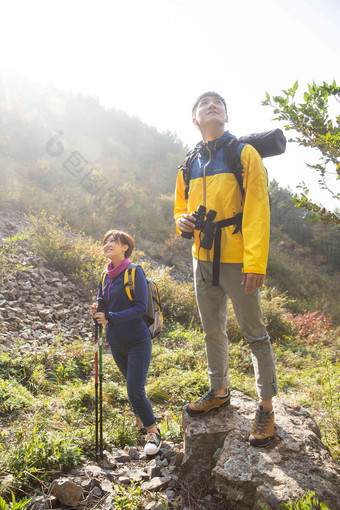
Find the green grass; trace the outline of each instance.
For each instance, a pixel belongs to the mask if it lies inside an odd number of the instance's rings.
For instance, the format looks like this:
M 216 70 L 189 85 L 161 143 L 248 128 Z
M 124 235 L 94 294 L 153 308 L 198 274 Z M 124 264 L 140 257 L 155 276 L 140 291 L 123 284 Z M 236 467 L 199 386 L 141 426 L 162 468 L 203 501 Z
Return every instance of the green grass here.
M 10 357 L 7 353 L 0 354 L 0 393 L 1 425 L 0 446 L 3 462 L 2 469 L 14 475 L 13 488 L 25 490 L 57 473 L 66 471 L 81 461 L 83 457 L 94 458 L 94 413 L 93 346 L 88 342 L 77 341 L 70 344 L 61 344 L 33 356 L 14 351 Z M 338 343 L 331 333 L 327 338 L 319 339 L 319 343 L 308 344 L 306 340 L 295 336 L 274 343 L 280 393 L 280 398 L 304 406 L 313 414 L 320 426 L 323 440 L 329 447 L 335 459 L 340 461 L 340 390 L 339 386 L 340 364 L 337 357 Z M 147 393 L 155 409 L 155 414 L 161 417 L 160 425 L 163 435 L 170 440 L 181 440 L 180 422 L 183 408 L 187 402 L 203 394 L 208 388 L 208 383 L 203 333 L 196 329 L 189 329 L 174 323 L 155 342 L 153 348 L 153 358 L 147 383 Z M 104 447 L 132 445 L 138 442 L 137 430 L 128 402 L 124 380 L 108 351 L 104 355 L 104 372 L 103 393 Z M 250 351 L 243 342 L 230 342 L 230 375 L 233 387 L 256 399 Z
M 94 434 L 94 359 L 93 344 L 81 339 L 70 343 L 60 338 L 37 354 L 28 354 L 20 350 L 20 337 L 10 353 L 0 351 L 0 470 L 14 476 L 10 489 L 14 491 L 27 491 L 80 463 L 84 459 L 93 459 L 95 447 Z M 312 413 L 320 427 L 323 441 L 327 444 L 335 460 L 340 461 L 340 396 L 339 329 L 332 329 L 330 320 L 318 313 L 303 313 L 295 318 L 289 311 L 287 297 L 270 288 L 264 290 L 262 300 L 264 315 L 272 341 L 276 360 L 280 398 L 288 402 L 302 405 Z M 152 361 L 147 382 L 147 393 L 154 407 L 163 436 L 176 442 L 181 439 L 181 416 L 185 404 L 203 394 L 208 388 L 204 337 L 199 325 L 192 284 L 178 285 L 167 270 L 152 271 L 145 265 L 149 275 L 159 284 L 167 319 L 163 333 L 154 341 Z M 116 366 L 108 349 L 104 349 L 103 370 L 103 402 L 104 448 L 138 444 L 138 432 L 128 402 L 124 378 Z M 231 388 L 239 390 L 252 397 L 256 398 L 250 351 L 243 341 L 231 305 L 228 321 L 228 333 L 230 341 L 230 366 Z M 44 216 L 42 223 L 36 225 L 37 242 L 42 240 L 44 229 L 48 232 L 46 249 L 52 250 L 55 224 L 49 225 Z M 80 264 L 81 248 L 87 246 L 87 240 L 78 239 L 79 245 L 73 254 L 68 251 L 67 257 L 56 257 L 59 263 L 68 264 L 68 257 Z M 98 271 L 89 258 L 86 263 L 88 274 Z M 128 496 L 122 491 L 119 504 Z M 68 240 L 60 237 L 60 247 Z M 128 498 L 136 497 L 134 491 Z

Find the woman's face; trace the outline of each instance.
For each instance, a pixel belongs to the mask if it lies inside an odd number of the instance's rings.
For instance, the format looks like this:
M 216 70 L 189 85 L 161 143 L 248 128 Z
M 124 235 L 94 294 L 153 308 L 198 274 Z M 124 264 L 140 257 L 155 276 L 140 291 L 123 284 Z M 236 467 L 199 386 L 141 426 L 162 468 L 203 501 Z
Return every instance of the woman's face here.
M 117 238 L 113 238 L 115 237 L 111 235 L 105 240 L 103 247 L 104 256 L 112 260 L 123 260 L 125 257 L 125 253 L 127 250 L 129 246 L 126 244 L 122 244 Z

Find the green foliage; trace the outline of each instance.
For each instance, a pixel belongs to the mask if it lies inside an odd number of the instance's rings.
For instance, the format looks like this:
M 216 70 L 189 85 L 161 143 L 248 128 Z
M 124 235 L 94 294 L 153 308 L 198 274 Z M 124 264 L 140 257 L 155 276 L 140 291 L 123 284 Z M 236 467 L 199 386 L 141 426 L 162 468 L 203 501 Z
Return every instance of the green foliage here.
M 25 508 L 31 500 L 31 498 L 24 498 L 18 501 L 17 502 L 14 494 L 12 491 L 12 500 L 7 503 L 0 495 L 0 510 L 21 510 Z
M 64 405 L 77 411 L 86 412 L 93 412 L 95 405 L 95 388 L 92 381 L 84 383 L 74 381 L 72 383 L 64 386 L 61 392 L 61 397 L 62 395 Z M 110 381 L 103 381 L 102 397 L 104 406 L 104 414 L 106 413 L 105 408 L 106 404 L 110 404 L 112 407 L 127 401 L 126 391 L 118 383 Z
M 168 323 L 173 322 L 179 322 L 184 325 L 189 326 L 199 325 L 199 319 L 193 285 L 190 283 L 184 283 L 178 284 L 170 274 L 170 268 L 164 266 L 156 270 L 147 273 L 156 282 L 160 293 L 164 316 L 165 319 Z
M 312 261 L 314 265 L 323 266 L 339 269 L 340 251 L 340 230 L 334 225 L 328 225 L 321 223 L 313 223 L 309 221 L 305 210 L 294 206 L 293 200 L 293 196 L 290 190 L 280 187 L 276 181 L 271 181 L 269 188 L 272 200 L 271 217 L 271 252 L 273 245 L 278 246 L 280 250 L 291 253 L 295 259 L 304 258 Z
M 334 271 L 329 275 L 321 268 L 304 256 L 297 258 L 291 252 L 285 252 L 283 245 L 272 246 L 269 255 L 268 271 L 266 281 L 268 286 L 276 286 L 280 292 L 286 292 L 287 298 L 287 308 L 296 313 L 303 313 L 304 309 L 310 311 L 320 310 L 328 316 L 332 316 L 334 323 L 339 325 L 340 319 L 340 302 L 333 297 L 338 294 L 340 290 L 340 279 L 339 274 Z
M 272 342 L 283 341 L 294 334 L 294 330 L 289 320 L 287 313 L 287 309 L 289 301 L 286 296 L 281 294 L 274 288 L 264 287 L 262 291 L 261 302 L 264 320 L 268 332 Z M 229 305 L 229 309 L 227 327 L 228 337 L 231 342 L 240 342 L 242 338 L 241 332 L 231 305 Z
M 116 402 L 114 411 L 108 416 L 108 423 L 111 423 L 109 429 L 107 428 L 104 435 L 104 441 L 109 445 L 114 445 L 123 448 L 127 445 L 135 445 L 138 441 L 138 431 L 135 425 L 133 416 L 133 422 L 129 413 L 129 407 L 125 406 L 124 408 L 118 407 Z
M 7 451 L 4 463 L 5 469 L 13 473 L 20 484 L 30 486 L 35 479 L 46 480 L 50 477 L 52 473 L 59 473 L 70 469 L 76 466 L 80 461 L 82 457 L 82 452 L 73 434 L 68 431 L 45 430 L 42 424 L 36 425 L 33 429 L 27 428 L 26 424 L 21 424 L 15 430 L 16 438 L 9 451 Z
M 15 236 L 6 238 L 1 247 L 0 244 L 0 283 L 4 282 L 13 273 L 19 271 L 25 271 L 26 267 L 22 264 L 18 263 L 14 260 L 18 247 L 22 241 L 27 238 L 27 234 L 16 234 Z
M 18 382 L 15 380 L 5 380 L 0 378 L 0 413 L 5 414 L 22 408 L 31 407 L 34 403 L 34 398 L 30 392 Z
M 120 509 L 124 510 L 126 509 L 137 510 L 141 510 L 145 508 L 143 503 L 141 500 L 141 491 L 140 484 L 134 484 L 129 487 L 125 487 L 120 485 L 115 486 L 115 494 L 113 500 L 115 510 L 116 509 Z
M 98 280 L 98 276 L 106 264 L 105 259 L 101 253 L 100 246 L 96 244 L 82 232 L 75 234 L 71 231 L 70 227 L 62 222 L 61 219 L 53 216 L 49 217 L 45 211 L 40 212 L 42 213 L 35 215 L 31 214 L 27 217 L 30 221 L 29 237 L 32 248 L 38 256 L 45 258 L 53 268 L 62 271 L 65 275 L 69 275 L 75 282 L 91 289 L 96 288 Z
M 83 341 L 76 341 L 69 345 L 63 352 L 58 345 L 52 346 L 38 353 L 26 357 L 19 352 L 12 351 L 10 356 L 8 353 L 0 354 L 0 377 L 6 379 L 11 377 L 15 378 L 35 394 L 43 391 L 52 391 L 54 385 L 59 385 L 68 381 L 83 377 L 89 374 L 92 369 L 91 363 L 93 359 L 93 354 L 88 345 L 84 345 Z
M 199 371 L 200 372 L 188 370 L 184 371 L 174 367 L 161 375 L 146 387 L 146 393 L 151 401 L 158 404 L 163 403 L 170 403 L 175 410 L 182 409 L 185 404 L 195 398 L 197 398 L 206 392 L 209 388 L 206 373 Z
M 304 497 L 294 502 L 288 503 L 281 503 L 279 510 L 331 510 L 327 503 L 321 502 L 316 497 L 314 492 L 308 491 L 304 496 Z M 268 510 L 268 506 L 260 502 L 258 502 L 259 507 L 263 510 Z
M 165 413 L 165 418 L 160 421 L 159 427 L 163 438 L 172 440 L 173 441 L 182 441 L 182 430 L 181 426 L 182 422 L 182 412 L 174 412 L 171 408 Z
M 303 96 L 304 102 L 298 104 L 295 98 L 298 87 L 297 80 L 291 89 L 281 91 L 285 95 L 272 97 L 267 93 L 262 105 L 269 105 L 274 108 L 275 120 L 283 120 L 289 122 L 285 126 L 286 130 L 294 129 L 297 134 L 291 141 L 305 147 L 316 148 L 321 154 L 321 164 L 307 165 L 318 173 L 318 182 L 321 189 L 327 190 L 334 199 L 340 200 L 340 194 L 335 191 L 335 181 L 332 186 L 328 181 L 329 174 L 337 175 L 336 180 L 340 180 L 340 115 L 336 115 L 334 123 L 329 114 L 329 98 L 333 98 L 340 103 L 340 90 L 335 81 L 330 85 L 324 82 L 320 85 L 308 85 L 308 89 Z M 313 202 L 308 196 L 309 191 L 305 183 L 301 183 L 302 195 L 296 195 L 294 200 L 296 205 L 305 209 L 311 213 L 313 218 L 320 218 L 322 223 L 340 225 L 340 218 L 336 213 L 329 211 Z M 329 166 L 333 167 L 331 172 Z

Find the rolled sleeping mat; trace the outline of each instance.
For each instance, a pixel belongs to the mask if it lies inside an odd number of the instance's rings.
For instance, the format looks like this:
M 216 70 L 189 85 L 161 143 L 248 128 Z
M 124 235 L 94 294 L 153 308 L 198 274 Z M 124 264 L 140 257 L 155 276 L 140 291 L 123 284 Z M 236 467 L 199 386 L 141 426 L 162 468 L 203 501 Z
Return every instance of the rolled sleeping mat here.
M 237 140 L 243 143 L 252 145 L 259 153 L 263 159 L 264 158 L 279 155 L 285 152 L 286 148 L 286 139 L 281 129 L 276 129 L 274 130 L 242 136 Z

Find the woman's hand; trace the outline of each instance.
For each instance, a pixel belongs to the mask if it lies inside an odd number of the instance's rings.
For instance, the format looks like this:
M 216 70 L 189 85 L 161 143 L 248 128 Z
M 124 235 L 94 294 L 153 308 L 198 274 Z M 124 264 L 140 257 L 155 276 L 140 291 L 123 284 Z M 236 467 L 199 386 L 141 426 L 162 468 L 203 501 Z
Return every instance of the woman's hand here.
M 97 321 L 99 324 L 106 325 L 108 322 L 105 317 L 105 314 L 102 312 L 99 312 L 95 313 L 94 317 Z
M 90 312 L 92 316 L 93 318 L 94 316 L 95 315 L 97 311 L 98 305 L 97 303 L 93 303 L 90 307 Z

